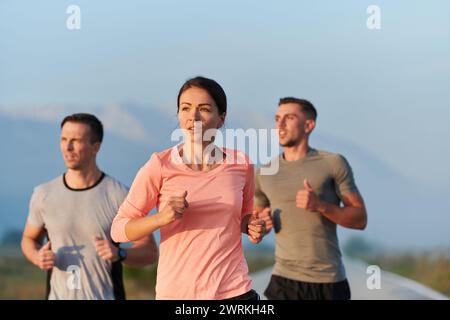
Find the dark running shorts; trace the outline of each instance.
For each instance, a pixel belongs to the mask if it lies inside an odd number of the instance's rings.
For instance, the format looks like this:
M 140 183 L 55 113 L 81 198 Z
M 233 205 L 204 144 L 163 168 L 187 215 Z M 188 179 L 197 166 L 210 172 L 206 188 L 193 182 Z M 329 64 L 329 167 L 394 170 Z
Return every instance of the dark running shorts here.
M 252 289 L 253 290 L 248 291 L 248 292 L 238 296 L 226 299 L 223 300 L 260 300 L 260 296 L 259 295 L 256 291 Z
M 350 288 L 347 280 L 335 283 L 311 283 L 298 281 L 289 279 L 276 275 L 272 275 L 271 279 L 267 288 L 263 294 L 270 300 L 349 300 L 351 296 Z

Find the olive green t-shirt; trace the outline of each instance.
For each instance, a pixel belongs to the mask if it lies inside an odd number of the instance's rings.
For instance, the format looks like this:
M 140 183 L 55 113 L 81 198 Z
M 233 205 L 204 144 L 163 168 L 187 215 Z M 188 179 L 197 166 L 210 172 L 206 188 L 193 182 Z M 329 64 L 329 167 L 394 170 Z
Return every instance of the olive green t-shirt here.
M 287 162 L 281 154 L 275 160 L 279 160 L 279 171 L 274 175 L 261 175 L 261 168 L 257 169 L 255 176 L 256 189 L 255 194 L 255 206 L 264 207 L 270 206 L 272 210 L 276 242 L 275 255 L 275 265 L 272 274 L 299 281 L 314 283 L 332 283 L 341 281 L 346 279 L 345 270 L 341 258 L 336 229 L 336 224 L 319 213 L 307 211 L 296 207 L 296 193 L 304 188 L 303 180 L 307 179 L 314 191 L 322 200 L 340 206 L 342 194 L 358 191 L 354 181 L 352 170 L 346 159 L 341 155 L 310 148 L 306 156 L 296 161 Z M 280 209 L 280 214 L 274 214 L 275 209 Z

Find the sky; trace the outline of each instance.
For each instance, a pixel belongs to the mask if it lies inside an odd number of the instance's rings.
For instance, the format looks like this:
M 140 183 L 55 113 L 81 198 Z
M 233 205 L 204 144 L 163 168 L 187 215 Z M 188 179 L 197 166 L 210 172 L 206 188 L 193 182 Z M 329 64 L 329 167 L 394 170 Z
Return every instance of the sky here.
M 310 99 L 320 112 L 316 133 L 347 140 L 376 155 L 392 168 L 418 183 L 438 185 L 450 191 L 450 170 L 448 166 L 450 129 L 450 1 L 438 1 L 228 1 L 42 1 L 0 0 L 0 109 L 41 108 L 64 106 L 99 106 L 135 103 L 175 114 L 177 92 L 182 83 L 191 76 L 204 75 L 215 79 L 224 87 L 229 99 L 229 113 L 235 118 L 249 119 L 246 126 L 271 126 L 278 99 L 283 96 L 296 96 Z M 78 5 L 81 11 L 81 30 L 69 30 L 66 26 L 68 5 Z M 366 12 L 368 5 L 378 5 L 381 11 L 381 30 L 368 30 L 366 23 L 370 15 Z

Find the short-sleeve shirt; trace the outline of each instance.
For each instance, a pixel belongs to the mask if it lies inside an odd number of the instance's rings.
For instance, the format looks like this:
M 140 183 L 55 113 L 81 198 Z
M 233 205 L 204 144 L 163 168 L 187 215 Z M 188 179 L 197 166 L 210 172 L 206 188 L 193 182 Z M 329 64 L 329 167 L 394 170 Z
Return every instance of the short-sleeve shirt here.
M 91 187 L 84 189 L 71 189 L 66 183 L 63 175 L 35 188 L 31 197 L 29 215 L 27 221 L 30 225 L 45 229 L 52 245 L 52 250 L 55 254 L 55 264 L 49 276 L 50 290 L 47 299 L 82 300 L 108 300 L 124 298 L 121 266 L 119 262 L 112 263 L 99 257 L 96 251 L 93 238 L 95 236 L 110 240 L 110 229 L 113 220 L 128 191 L 127 187 L 108 175 L 102 174 L 101 178 Z
M 345 158 L 338 154 L 310 148 L 306 156 L 296 161 L 286 161 L 282 154 L 275 159 L 279 162 L 279 171 L 273 175 L 261 175 L 261 167 L 257 171 L 255 177 L 256 182 L 255 201 L 255 206 L 264 207 L 270 206 L 273 213 L 277 208 L 281 212 L 273 216 L 276 242 L 275 255 L 275 264 L 272 274 L 299 281 L 315 283 L 332 283 L 344 280 L 346 278 L 344 266 L 341 257 L 336 229 L 336 224 L 319 213 L 307 211 L 296 207 L 296 195 L 298 191 L 304 189 L 304 179 L 308 180 L 314 191 L 322 200 L 340 206 L 342 194 L 357 191 L 351 167 Z

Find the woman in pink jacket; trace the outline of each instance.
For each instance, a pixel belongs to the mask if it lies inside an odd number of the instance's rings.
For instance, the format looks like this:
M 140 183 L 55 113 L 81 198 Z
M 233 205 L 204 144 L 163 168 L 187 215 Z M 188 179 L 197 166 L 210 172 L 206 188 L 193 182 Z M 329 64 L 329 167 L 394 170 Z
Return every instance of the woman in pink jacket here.
M 177 113 L 180 127 L 185 133 L 185 139 L 183 143 L 163 151 L 154 153 L 146 164 L 138 172 L 125 201 L 121 206 L 112 226 L 111 235 L 115 242 L 127 242 L 142 238 L 159 229 L 161 234 L 159 263 L 157 272 L 156 299 L 259 299 L 258 295 L 253 289 L 242 247 L 241 232 L 247 233 L 251 242 L 256 243 L 260 242 L 265 231 L 265 222 L 253 214 L 254 179 L 253 166 L 246 155 L 236 150 L 220 148 L 205 139 L 203 134 L 221 128 L 225 122 L 227 104 L 225 92 L 219 84 L 213 80 L 201 77 L 197 77 L 187 81 L 181 88 L 178 95 L 178 108 Z M 149 211 L 156 206 L 157 214 L 148 215 Z

